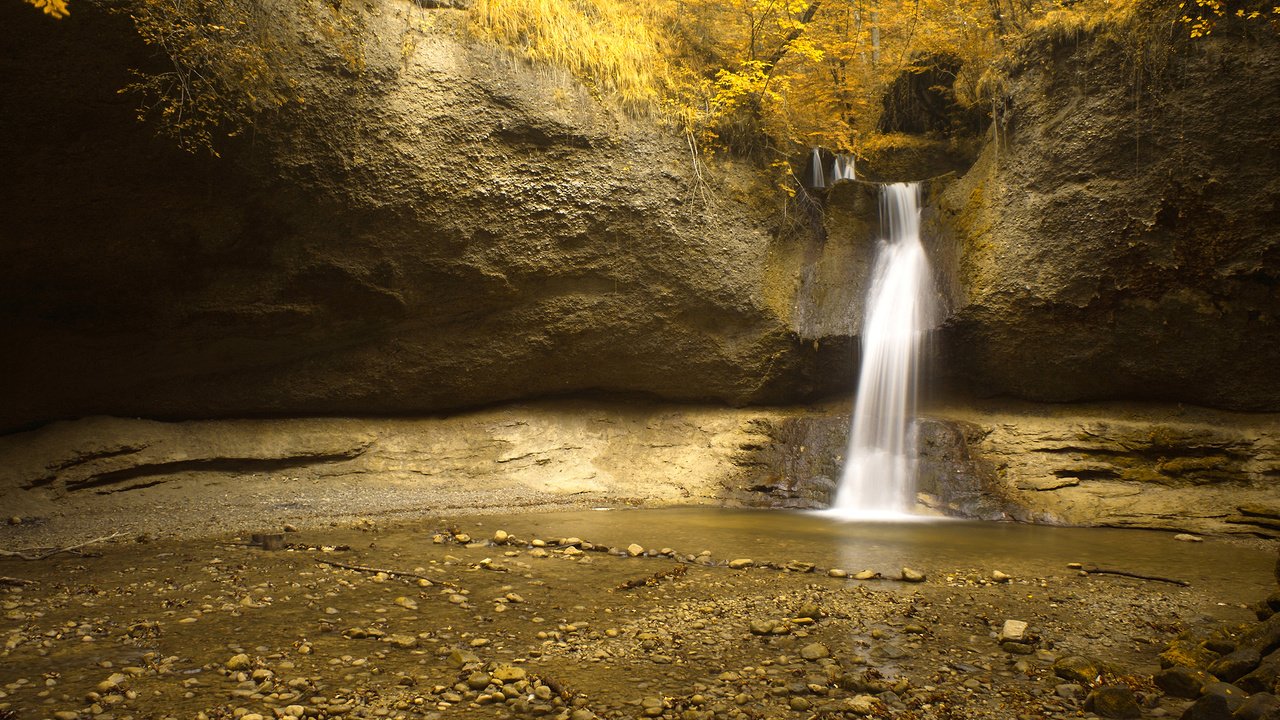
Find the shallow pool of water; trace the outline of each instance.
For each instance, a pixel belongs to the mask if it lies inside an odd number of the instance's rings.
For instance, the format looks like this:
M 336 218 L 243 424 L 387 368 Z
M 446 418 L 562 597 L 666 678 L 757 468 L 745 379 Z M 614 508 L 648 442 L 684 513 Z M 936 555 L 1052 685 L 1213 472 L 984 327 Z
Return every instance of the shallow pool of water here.
M 1076 562 L 1103 568 L 1184 580 L 1196 586 L 1230 588 L 1234 597 L 1262 597 L 1273 584 L 1274 554 L 1238 541 L 1209 539 L 1202 543 L 1175 541 L 1172 533 L 1131 529 L 1077 528 L 951 520 L 889 521 L 846 521 L 811 512 L 692 507 L 667 509 L 578 511 L 473 518 L 465 522 L 491 530 L 499 528 L 529 536 L 554 537 L 577 536 L 595 543 L 621 547 L 634 542 L 648 548 L 672 547 L 684 555 L 710 550 L 715 558 L 748 557 L 761 561 L 785 562 L 795 559 L 854 572 L 871 568 L 891 577 L 904 565 L 932 573 L 966 569 L 995 570 L 1022 576 L 1071 573 L 1066 564 Z

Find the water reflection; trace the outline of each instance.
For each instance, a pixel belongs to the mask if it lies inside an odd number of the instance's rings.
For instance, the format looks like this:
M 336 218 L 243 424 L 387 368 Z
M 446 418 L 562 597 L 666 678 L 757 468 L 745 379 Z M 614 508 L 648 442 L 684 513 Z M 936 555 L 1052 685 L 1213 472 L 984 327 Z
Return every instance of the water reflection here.
M 781 562 L 800 560 L 855 572 L 869 568 L 894 577 L 904 564 L 931 574 L 974 570 L 985 573 L 995 569 L 1021 577 L 1069 576 L 1068 562 L 1076 562 L 1190 581 L 1201 592 L 1215 588 L 1231 600 L 1264 595 L 1269 588 L 1274 557 L 1262 550 L 1224 540 L 1190 543 L 1174 541 L 1170 532 L 1093 528 L 1071 528 L 955 520 L 851 521 L 820 512 L 694 508 L 567 512 L 474 518 L 480 525 L 549 538 L 575 535 L 594 542 L 617 546 L 635 542 L 650 548 L 670 547 L 688 555 L 709 549 L 719 559 L 742 557 Z M 1177 592 L 1175 585 L 1152 585 L 1153 590 Z

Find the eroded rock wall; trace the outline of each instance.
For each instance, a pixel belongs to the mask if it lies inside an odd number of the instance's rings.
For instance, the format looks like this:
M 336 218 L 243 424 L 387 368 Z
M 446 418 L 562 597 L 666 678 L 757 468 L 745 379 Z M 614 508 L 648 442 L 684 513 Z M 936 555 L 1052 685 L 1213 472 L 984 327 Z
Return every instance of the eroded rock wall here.
M 1244 39 L 1225 26 L 1221 37 L 1171 43 L 1168 29 L 1147 31 L 1149 46 L 1126 45 L 1114 27 L 1091 34 L 1035 38 L 1014 68 L 996 134 L 979 161 L 942 199 L 944 224 L 953 229 L 960 249 L 955 267 L 962 284 L 942 337 L 943 367 L 964 391 L 1054 401 L 1143 398 L 1249 410 L 1280 410 L 1280 198 L 1280 95 L 1269 90 L 1280 86 L 1280 37 L 1265 31 Z
M 772 206 L 754 171 L 728 163 L 698 178 L 683 138 L 650 117 L 633 118 L 566 77 L 521 61 L 466 34 L 466 12 L 382 0 L 354 10 L 365 27 L 364 70 L 353 75 L 315 29 L 298 22 L 296 78 L 306 105 L 225 148 L 223 160 L 184 156 L 134 118 L 135 98 L 117 95 L 133 68 L 155 62 L 124 20 L 84 2 L 69 19 L 55 24 L 17 2 L 0 8 L 5 37 L 0 193 L 6 207 L 0 234 L 0 325 L 3 329 L 0 430 L 91 414 L 191 417 L 334 413 L 418 413 L 536 396 L 603 391 L 736 403 L 787 401 L 848 386 L 848 329 L 831 344 L 800 340 L 794 307 L 803 257 L 779 249 L 770 233 Z

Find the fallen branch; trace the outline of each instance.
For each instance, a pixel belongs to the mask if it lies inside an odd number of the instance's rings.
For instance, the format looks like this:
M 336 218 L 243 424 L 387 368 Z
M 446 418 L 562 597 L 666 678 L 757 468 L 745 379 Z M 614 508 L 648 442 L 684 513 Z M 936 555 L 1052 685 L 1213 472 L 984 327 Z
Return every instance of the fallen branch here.
M 1184 587 L 1189 587 L 1192 583 L 1185 581 L 1171 578 L 1141 574 L 1118 570 L 1100 568 L 1093 566 L 1086 566 L 1081 568 L 1082 572 L 1089 574 L 1106 574 L 1145 580 L 1168 583 Z
M 673 579 L 683 576 L 687 571 L 687 566 L 682 564 L 668 569 L 657 572 L 649 577 L 626 581 L 615 588 L 617 590 L 627 590 L 649 586 L 655 586 L 666 579 Z
M 70 546 L 52 549 L 42 552 L 32 552 L 0 550 L 0 557 L 11 557 L 27 561 L 39 561 L 62 553 L 75 551 L 90 545 L 115 539 L 125 534 L 124 532 L 116 532 L 111 535 L 93 539 L 85 542 Z
M 458 588 L 455 583 L 411 572 L 367 566 L 357 565 L 317 559 L 316 563 L 343 569 L 376 574 L 381 573 L 393 577 L 418 579 L 427 581 L 433 584 L 439 584 L 447 587 Z

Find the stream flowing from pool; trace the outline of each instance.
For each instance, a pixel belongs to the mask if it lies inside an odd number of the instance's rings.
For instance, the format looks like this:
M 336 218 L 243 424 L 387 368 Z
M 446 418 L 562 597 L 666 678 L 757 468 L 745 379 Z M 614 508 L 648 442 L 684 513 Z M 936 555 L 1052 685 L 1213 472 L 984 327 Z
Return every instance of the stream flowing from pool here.
M 830 513 L 836 516 L 863 519 L 900 518 L 909 515 L 915 501 L 915 441 L 912 429 L 921 345 L 935 318 L 934 292 L 930 269 L 920 237 L 920 183 L 899 183 L 882 186 L 880 204 L 881 220 L 886 236 L 879 244 L 872 273 L 862 330 L 861 366 L 846 461 Z

